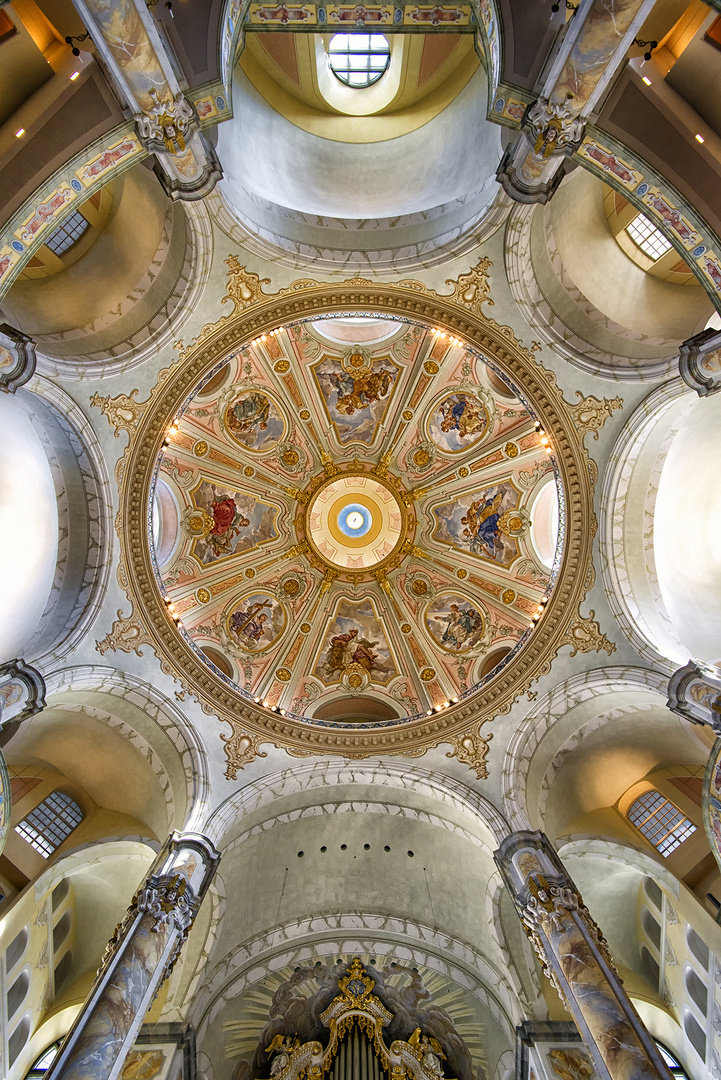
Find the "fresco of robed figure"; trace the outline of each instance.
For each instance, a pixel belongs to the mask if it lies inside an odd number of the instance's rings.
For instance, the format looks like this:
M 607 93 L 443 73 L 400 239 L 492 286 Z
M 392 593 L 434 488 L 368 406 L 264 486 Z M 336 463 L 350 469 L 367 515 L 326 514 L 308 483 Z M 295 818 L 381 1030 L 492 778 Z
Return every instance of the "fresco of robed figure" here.
M 502 565 L 509 565 L 518 553 L 516 540 L 504 533 L 501 527 L 503 514 L 517 506 L 519 494 L 510 482 L 502 482 L 483 491 L 465 494 L 434 509 L 437 525 L 433 535 L 433 539 Z
M 428 421 L 428 430 L 431 440 L 445 453 L 460 453 L 476 444 L 486 432 L 488 425 L 488 415 L 484 406 L 474 395 L 463 392 L 458 392 L 444 398 L 433 410 Z
M 285 424 L 280 410 L 274 401 L 263 392 L 254 390 L 242 393 L 225 409 L 224 422 L 228 434 L 237 442 L 253 452 L 264 453 L 274 448 L 283 437 L 285 430 Z
M 285 624 L 285 612 L 281 605 L 272 597 L 265 594 L 254 594 L 245 598 L 228 616 L 228 628 L 231 638 L 244 649 L 255 652 L 265 651 L 273 645 L 283 631 Z
M 334 620 L 328 630 L 314 673 L 327 685 L 340 681 L 344 671 L 352 664 L 358 664 L 366 670 L 372 682 L 377 682 L 384 685 L 398 673 L 393 662 L 384 632 L 376 617 L 371 602 L 366 600 L 357 604 L 342 600 L 338 605 Z
M 433 638 L 442 649 L 456 653 L 465 651 L 473 647 L 483 634 L 484 624 L 483 616 L 465 597 L 454 594 L 445 594 L 435 598 L 429 606 L 426 616 L 426 624 Z
M 204 480 L 192 494 L 194 505 L 205 512 L 209 526 L 205 535 L 197 538 L 193 552 L 203 565 L 207 565 L 222 557 L 246 551 L 277 537 L 275 522 L 278 512 L 277 508 L 257 500 L 251 495 L 226 488 Z

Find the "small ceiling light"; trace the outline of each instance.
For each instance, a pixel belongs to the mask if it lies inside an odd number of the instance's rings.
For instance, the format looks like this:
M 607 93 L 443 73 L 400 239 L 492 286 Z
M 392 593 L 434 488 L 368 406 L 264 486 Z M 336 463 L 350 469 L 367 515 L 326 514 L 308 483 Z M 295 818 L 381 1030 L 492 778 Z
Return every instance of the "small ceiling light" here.
M 700 143 L 704 143 L 705 141 L 704 137 L 700 134 L 698 132 L 695 136 L 695 139 Z
M 16 138 L 20 138 L 25 134 L 25 130 L 24 128 L 20 128 L 15 132 L 15 136 Z
M 644 76 L 643 75 L 642 80 L 645 84 L 649 86 L 652 84 L 650 79 L 648 77 Z
M 76 70 L 70 75 L 70 81 L 75 81 L 79 76 L 80 72 Z

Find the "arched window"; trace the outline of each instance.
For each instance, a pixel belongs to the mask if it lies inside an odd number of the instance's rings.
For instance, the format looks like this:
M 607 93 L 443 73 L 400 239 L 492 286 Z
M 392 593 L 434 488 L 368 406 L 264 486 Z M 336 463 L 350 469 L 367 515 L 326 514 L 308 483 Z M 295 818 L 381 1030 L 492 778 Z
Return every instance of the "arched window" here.
M 684 1031 L 692 1046 L 698 1055 L 705 1061 L 706 1057 L 706 1035 L 700 1025 L 689 1012 L 684 1018 Z
M 704 970 L 708 970 L 709 962 L 709 948 L 693 928 L 688 927 L 686 936 L 689 949 L 693 956 Z
M 660 968 L 658 963 L 645 946 L 641 947 L 641 966 L 646 976 L 654 989 L 658 990 L 660 975 Z
M 8 1061 L 10 1066 L 12 1066 L 28 1041 L 30 1034 L 30 1019 L 28 1015 L 24 1016 L 11 1035 L 8 1041 Z
M 705 1016 L 707 1012 L 708 1004 L 708 994 L 706 986 L 698 976 L 695 971 L 689 968 L 686 973 L 685 978 L 686 988 L 691 999 L 701 1013 Z
M 635 244 L 650 258 L 656 261 L 672 248 L 672 244 L 666 238 L 651 222 L 644 214 L 638 214 L 627 227 L 626 231 Z
M 73 211 L 69 217 L 45 242 L 52 252 L 59 256 L 69 250 L 84 234 L 91 225 L 79 211 Z
M 85 817 L 83 811 L 71 797 L 59 791 L 55 791 L 45 799 L 22 821 L 16 826 L 15 831 L 44 858 L 48 858 L 63 842 Z
M 6 970 L 9 974 L 20 960 L 25 952 L 29 938 L 29 936 L 27 928 L 23 928 L 10 944 L 5 954 Z
M 644 906 L 642 914 L 642 926 L 644 931 L 657 950 L 660 950 L 661 944 L 661 927 L 659 923 L 653 916 L 649 909 Z
M 696 826 L 687 818 L 667 799 L 657 790 L 653 789 L 644 793 L 630 805 L 627 814 L 629 820 L 664 857 L 668 857 L 680 844 L 696 831 Z
M 662 891 L 654 880 L 649 877 L 645 877 L 643 883 L 645 893 L 650 901 L 659 912 L 662 910 Z
M 26 1076 L 26 1080 L 41 1080 L 49 1069 L 56 1057 L 62 1041 L 60 1039 L 45 1049 L 33 1064 Z

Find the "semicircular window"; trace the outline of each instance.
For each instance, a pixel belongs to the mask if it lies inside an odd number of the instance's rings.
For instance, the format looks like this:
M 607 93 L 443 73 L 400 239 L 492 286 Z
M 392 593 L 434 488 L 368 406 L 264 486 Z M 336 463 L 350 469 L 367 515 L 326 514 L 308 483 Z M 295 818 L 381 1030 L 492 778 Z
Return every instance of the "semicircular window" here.
M 62 1040 L 58 1040 L 47 1048 L 42 1053 L 36 1060 L 26 1076 L 26 1080 L 39 1080 L 46 1074 L 57 1055 Z
M 372 85 L 380 79 L 390 65 L 390 48 L 387 38 L 382 34 L 356 34 L 340 33 L 334 35 L 330 42 L 328 56 L 329 66 L 337 78 L 346 85 L 356 88 L 364 88 Z

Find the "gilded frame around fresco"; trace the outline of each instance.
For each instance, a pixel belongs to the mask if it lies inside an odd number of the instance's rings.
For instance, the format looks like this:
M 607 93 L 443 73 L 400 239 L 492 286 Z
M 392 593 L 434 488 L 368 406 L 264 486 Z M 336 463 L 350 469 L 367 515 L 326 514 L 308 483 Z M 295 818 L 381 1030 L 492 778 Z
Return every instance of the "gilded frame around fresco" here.
M 261 280 L 230 257 L 225 303 L 233 303 L 233 312 L 204 327 L 195 342 L 177 345 L 180 359 L 163 372 L 146 402 L 136 401 L 137 391 L 113 399 L 93 397 L 117 432 L 127 431 L 130 442 L 115 472 L 121 493 L 117 524 L 122 556 L 117 576 L 134 608 L 129 616 L 121 616 L 98 648 L 133 650 L 149 643 L 157 653 L 166 672 L 176 677 L 204 708 L 232 726 L 232 735 L 224 736 L 230 776 L 259 753 L 263 742 L 272 743 L 295 755 L 338 753 L 355 759 L 383 753 L 418 755 L 438 743 L 450 743 L 454 755 L 485 777 L 488 734 L 479 730 L 495 716 L 509 711 L 515 699 L 545 672 L 562 644 L 584 651 L 614 649 L 590 614 L 582 617 L 579 609 L 594 578 L 590 552 L 597 525 L 592 505 L 597 468 L 584 445 L 584 434 L 597 431 L 620 402 L 585 398 L 571 406 L 565 401 L 554 376 L 511 331 L 486 315 L 482 305 L 493 303 L 489 295 L 489 259 L 483 259 L 468 273 L 447 282 L 452 291 L 445 296 L 414 280 L 385 284 L 357 278 L 331 284 L 302 279 L 275 293 L 264 292 L 268 279 Z M 423 719 L 378 730 L 331 729 L 290 721 L 279 713 L 253 706 L 214 676 L 192 653 L 176 630 L 156 586 L 147 539 L 147 503 L 154 464 L 169 424 L 193 387 L 224 356 L 281 324 L 349 309 L 418 320 L 462 339 L 493 359 L 521 386 L 549 435 L 566 497 L 566 541 L 557 583 L 537 628 L 518 656 L 470 700 Z

